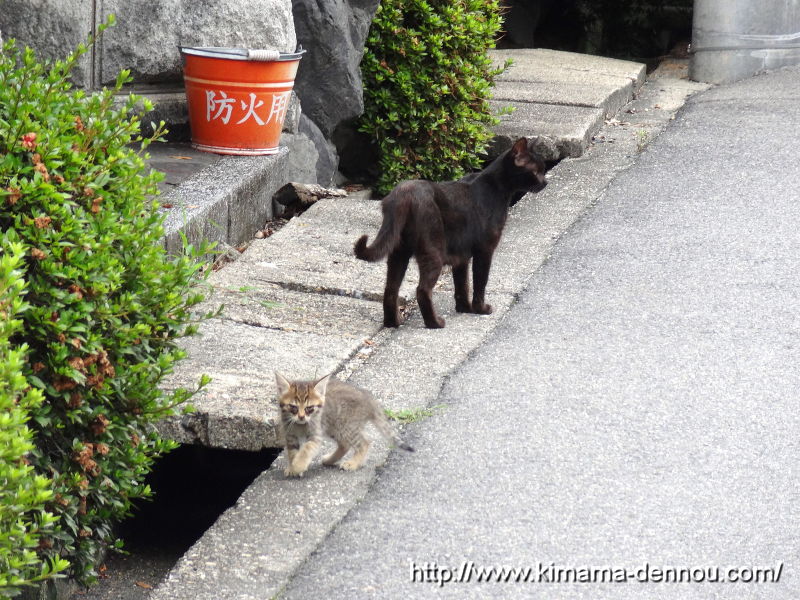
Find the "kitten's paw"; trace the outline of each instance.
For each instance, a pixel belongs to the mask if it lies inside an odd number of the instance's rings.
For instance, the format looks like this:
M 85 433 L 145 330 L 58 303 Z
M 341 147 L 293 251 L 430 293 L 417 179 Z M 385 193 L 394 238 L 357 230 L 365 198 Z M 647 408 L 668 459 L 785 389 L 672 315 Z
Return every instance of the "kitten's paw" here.
M 392 319 L 388 318 L 385 318 L 383 323 L 384 327 L 391 328 L 395 328 L 399 327 L 400 323 L 400 320 L 396 318 Z
M 332 453 L 322 458 L 322 464 L 325 466 L 334 466 L 335 464 L 339 459 L 339 457 L 334 453 Z
M 305 472 L 305 470 L 299 471 L 301 470 L 296 470 L 292 467 L 291 466 L 284 469 L 284 475 L 288 477 L 302 477 Z
M 492 313 L 493 309 L 491 305 L 484 303 L 473 307 L 475 313 L 478 314 L 487 315 Z
M 361 462 L 356 461 L 352 459 L 341 463 L 340 468 L 346 471 L 355 471 L 361 467 Z

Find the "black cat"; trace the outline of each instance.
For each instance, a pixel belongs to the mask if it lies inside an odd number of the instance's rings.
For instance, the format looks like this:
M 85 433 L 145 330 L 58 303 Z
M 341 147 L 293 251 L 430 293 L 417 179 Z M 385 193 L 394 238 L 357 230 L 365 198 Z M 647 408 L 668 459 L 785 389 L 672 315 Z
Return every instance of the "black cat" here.
M 369 261 L 377 261 L 387 256 L 388 271 L 383 301 L 385 327 L 397 327 L 400 323 L 397 302 L 399 289 L 411 257 L 416 257 L 420 274 L 416 297 L 427 328 L 443 328 L 446 322 L 435 314 L 431 293 L 445 263 L 452 265 L 457 311 L 489 315 L 493 309 L 483 301 L 493 254 L 502 234 L 509 206 L 521 193 L 541 191 L 545 186 L 545 165 L 526 138 L 521 138 L 483 170 L 454 182 L 435 183 L 422 180 L 406 181 L 394 188 L 382 201 L 383 222 L 372 245 L 368 245 L 366 234 L 356 241 L 354 251 L 357 258 Z M 468 264 L 473 259 L 473 296 L 470 304 L 468 285 Z

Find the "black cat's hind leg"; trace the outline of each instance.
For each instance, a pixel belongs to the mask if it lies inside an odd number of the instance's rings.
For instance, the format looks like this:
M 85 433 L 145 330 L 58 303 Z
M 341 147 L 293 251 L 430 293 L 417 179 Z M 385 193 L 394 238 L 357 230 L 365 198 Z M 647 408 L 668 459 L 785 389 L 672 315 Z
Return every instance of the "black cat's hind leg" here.
M 432 329 L 445 327 L 445 320 L 437 316 L 435 310 L 432 299 L 432 291 L 442 271 L 443 262 L 438 252 L 433 252 L 424 254 L 417 254 L 416 258 L 419 266 L 420 276 L 416 294 L 418 304 L 426 327 Z
M 398 301 L 399 289 L 403 280 L 412 254 L 402 249 L 398 249 L 389 254 L 387 261 L 387 277 L 383 300 L 384 322 L 384 327 L 398 327 L 401 321 L 398 306 Z
M 454 294 L 456 311 L 462 313 L 472 313 L 472 307 L 469 299 L 468 262 L 467 262 L 452 265 L 452 273 L 454 284 L 455 293 Z

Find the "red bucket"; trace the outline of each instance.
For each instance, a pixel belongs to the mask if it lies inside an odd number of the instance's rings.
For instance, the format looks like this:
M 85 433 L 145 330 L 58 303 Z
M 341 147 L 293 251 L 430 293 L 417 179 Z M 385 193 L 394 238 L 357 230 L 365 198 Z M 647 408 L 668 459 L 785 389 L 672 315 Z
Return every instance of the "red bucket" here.
M 193 146 L 200 150 L 223 154 L 248 155 L 268 155 L 278 152 L 280 137 L 290 99 L 296 73 L 303 50 L 292 53 L 280 53 L 276 51 L 209 47 L 196 48 L 182 47 L 184 78 Z

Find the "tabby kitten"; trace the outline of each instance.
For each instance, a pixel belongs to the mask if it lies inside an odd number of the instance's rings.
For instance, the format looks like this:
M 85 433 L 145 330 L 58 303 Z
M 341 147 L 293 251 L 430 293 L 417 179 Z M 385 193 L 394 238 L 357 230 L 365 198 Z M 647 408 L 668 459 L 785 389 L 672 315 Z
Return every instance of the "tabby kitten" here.
M 413 451 L 413 448 L 404 443 L 390 426 L 379 404 L 367 390 L 334 379 L 329 375 L 315 381 L 290 381 L 276 371 L 281 432 L 284 436 L 288 465 L 284 472 L 288 476 L 302 476 L 317 453 L 324 433 L 339 444 L 334 451 L 323 459 L 323 464 L 330 466 L 341 460 L 350 449 L 354 451 L 351 457 L 339 465 L 343 470 L 356 470 L 363 464 L 371 443 L 364 435 L 364 428 L 370 421 L 386 439 L 393 439 L 397 445 L 407 451 Z

